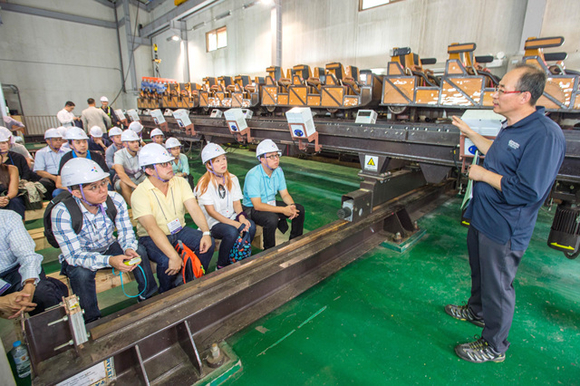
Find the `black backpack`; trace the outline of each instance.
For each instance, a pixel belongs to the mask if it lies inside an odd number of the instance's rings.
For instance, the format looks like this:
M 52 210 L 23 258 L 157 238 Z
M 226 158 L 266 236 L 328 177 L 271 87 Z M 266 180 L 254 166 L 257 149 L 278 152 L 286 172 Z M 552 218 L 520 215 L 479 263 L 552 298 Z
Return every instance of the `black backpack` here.
M 71 193 L 67 191 L 64 191 L 52 199 L 45 209 L 43 221 L 44 223 L 44 234 L 49 244 L 55 248 L 60 248 L 60 247 L 54 236 L 52 229 L 51 213 L 53 209 L 58 203 L 63 202 L 65 205 L 71 216 L 72 222 L 72 227 L 76 234 L 79 234 L 82 228 L 83 222 L 82 212 Z M 106 212 L 109 218 L 115 223 L 115 219 L 117 214 L 117 209 L 109 194 L 106 199 L 107 207 Z

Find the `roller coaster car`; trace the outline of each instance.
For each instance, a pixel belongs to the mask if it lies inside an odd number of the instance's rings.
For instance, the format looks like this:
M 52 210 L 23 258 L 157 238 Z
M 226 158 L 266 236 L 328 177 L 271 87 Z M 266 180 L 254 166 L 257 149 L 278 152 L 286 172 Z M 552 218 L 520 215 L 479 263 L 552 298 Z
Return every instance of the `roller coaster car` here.
M 203 84 L 199 92 L 199 106 L 207 110 L 210 106 L 210 98 L 213 97 L 213 92 L 212 88 L 217 84 L 216 77 L 204 77 L 203 80 Z
M 565 53 L 543 53 L 544 48 L 560 47 L 564 42 L 564 37 L 557 37 L 539 38 L 531 37 L 526 40 L 524 57 L 522 61 L 525 63 L 534 65 L 542 69 L 546 73 L 548 77 L 543 95 L 536 104 L 546 107 L 547 110 L 573 112 L 577 113 L 580 108 L 579 72 L 565 69 L 563 61 L 568 55 Z M 556 62 L 552 65 L 548 65 L 547 62 Z
M 199 93 L 201 86 L 195 83 L 180 83 L 180 92 L 178 101 L 177 106 L 180 109 L 186 109 L 197 108 L 199 105 Z
M 448 46 L 449 57 L 446 63 L 445 74 L 439 79 L 433 76 L 432 72 L 423 70 L 420 64 L 434 64 L 432 59 L 420 60 L 418 55 L 411 52 L 410 48 L 395 48 L 384 79 L 383 92 L 381 105 L 386 105 L 390 108 L 398 106 L 424 106 L 437 107 L 456 106 L 464 108 L 484 108 L 493 106 L 491 95 L 498 80 L 476 61 L 477 58 L 486 63 L 492 61 L 494 57 L 474 57 L 473 52 L 476 47 L 475 43 L 454 43 Z
M 216 84 L 210 87 L 211 95 L 208 100 L 209 102 L 209 107 L 218 108 L 222 107 L 225 108 L 232 108 L 232 100 L 230 91 L 233 84 L 232 76 L 219 76 Z
M 249 108 L 254 107 L 260 103 L 260 90 L 264 83 L 264 77 L 256 77 L 253 83 L 248 75 L 239 75 L 234 78 L 234 84 L 229 87 L 232 101 L 231 102 L 231 108 Z
M 262 106 L 266 107 L 270 111 L 274 111 L 277 105 L 288 106 L 288 87 L 292 84 L 291 76 L 291 72 L 288 73 L 289 77 L 284 77 L 284 72 L 279 66 L 271 66 L 266 69 L 267 73 L 264 86 L 262 87 L 261 102 Z
M 169 83 L 165 92 L 162 97 L 161 108 L 164 109 L 176 109 L 178 108 L 180 93 L 180 83 Z

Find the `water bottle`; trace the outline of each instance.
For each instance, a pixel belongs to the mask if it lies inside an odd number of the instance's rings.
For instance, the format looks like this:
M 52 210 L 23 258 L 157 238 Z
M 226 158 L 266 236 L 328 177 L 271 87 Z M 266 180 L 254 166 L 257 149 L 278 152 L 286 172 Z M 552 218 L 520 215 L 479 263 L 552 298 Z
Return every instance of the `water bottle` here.
M 30 375 L 31 371 L 31 366 L 30 361 L 26 347 L 20 341 L 16 341 L 13 343 L 12 356 L 13 356 L 19 378 L 24 378 Z

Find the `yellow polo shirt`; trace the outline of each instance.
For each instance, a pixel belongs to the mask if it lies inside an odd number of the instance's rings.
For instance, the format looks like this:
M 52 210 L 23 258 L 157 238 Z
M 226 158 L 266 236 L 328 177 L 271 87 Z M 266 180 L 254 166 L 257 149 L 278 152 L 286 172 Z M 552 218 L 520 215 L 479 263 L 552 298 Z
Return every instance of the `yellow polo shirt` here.
M 190 199 L 195 199 L 192 189 L 186 180 L 180 177 L 173 177 L 169 182 L 169 187 L 166 196 L 150 182 L 149 178 L 140 183 L 134 191 L 131 197 L 132 216 L 136 220 L 140 217 L 147 215 L 153 215 L 160 229 L 167 235 L 171 234 L 168 228 L 167 224 L 177 218 L 180 222 L 181 226 L 185 227 L 186 223 L 184 218 L 186 210 L 184 202 Z M 137 236 L 148 236 L 148 234 L 143 226 L 137 221 Z

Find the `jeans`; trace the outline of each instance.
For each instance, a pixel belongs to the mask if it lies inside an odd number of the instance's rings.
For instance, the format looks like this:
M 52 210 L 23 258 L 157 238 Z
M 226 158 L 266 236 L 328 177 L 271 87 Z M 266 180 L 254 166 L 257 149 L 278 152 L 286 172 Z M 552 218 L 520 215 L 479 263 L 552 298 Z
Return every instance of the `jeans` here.
M 61 273 L 69 278 L 73 292 L 79 297 L 81 308 L 85 311 L 84 318 L 86 323 L 99 319 L 101 315 L 98 305 L 95 280 L 96 272 L 82 267 L 68 265 L 70 264 L 63 260 Z M 157 284 L 153 276 L 149 260 L 145 248 L 139 247 L 136 252 L 141 256 L 143 262 L 139 263 L 145 274 L 137 267 L 132 271 L 138 284 L 138 290 L 140 294 L 146 288 L 145 292 L 138 298 L 142 300 L 152 297 L 158 289 Z M 124 252 L 118 242 L 114 242 L 103 255 L 110 255 L 114 256 L 124 254 Z
M 146 248 L 149 258 L 157 263 L 157 277 L 159 281 L 159 294 L 176 287 L 176 281 L 178 278 L 179 274 L 173 275 L 168 275 L 164 272 L 168 269 L 169 259 L 157 246 L 150 236 L 143 236 L 139 238 L 139 244 Z M 201 262 L 206 272 L 207 272 L 215 247 L 215 243 L 212 237 L 212 245 L 205 253 L 201 254 L 199 250 L 200 242 L 203 235 L 201 231 L 186 227 L 175 234 L 169 235 L 167 237 L 170 243 L 174 248 L 179 239 L 196 254 Z
M 211 233 L 214 238 L 221 240 L 217 264 L 219 268 L 229 265 L 229 254 L 239 235 L 238 229 L 230 225 L 222 223 L 216 223 L 211 229 Z M 251 220 L 249 220 L 251 224 L 249 231 L 250 239 L 253 240 L 256 230 L 256 224 Z
M 32 301 L 37 304 L 36 308 L 28 314 L 35 315 L 42 312 L 47 308 L 51 307 L 60 303 L 63 296 L 68 296 L 68 290 L 65 284 L 56 279 L 45 276 L 44 271 L 41 270 L 39 276 L 40 280 L 37 284 Z M 7 295 L 12 293 L 21 291 L 23 289 L 21 276 L 19 272 L 20 265 L 16 265 L 16 266 L 1 274 L 0 278 L 10 284 L 12 286 L 6 290 L 3 295 Z
M 289 229 L 286 220 L 288 217 L 283 214 L 279 213 L 261 211 L 257 211 L 252 207 L 244 207 L 245 213 L 258 225 L 263 226 L 263 236 L 264 250 L 274 247 L 276 243 L 275 235 L 276 229 L 280 229 L 283 234 Z M 296 208 L 299 212 L 299 215 L 291 221 L 291 231 L 289 239 L 292 239 L 301 236 L 303 233 L 303 227 L 305 216 L 304 208 L 301 204 L 296 204 Z M 277 201 L 275 206 L 282 207 L 288 206 L 282 201 Z

